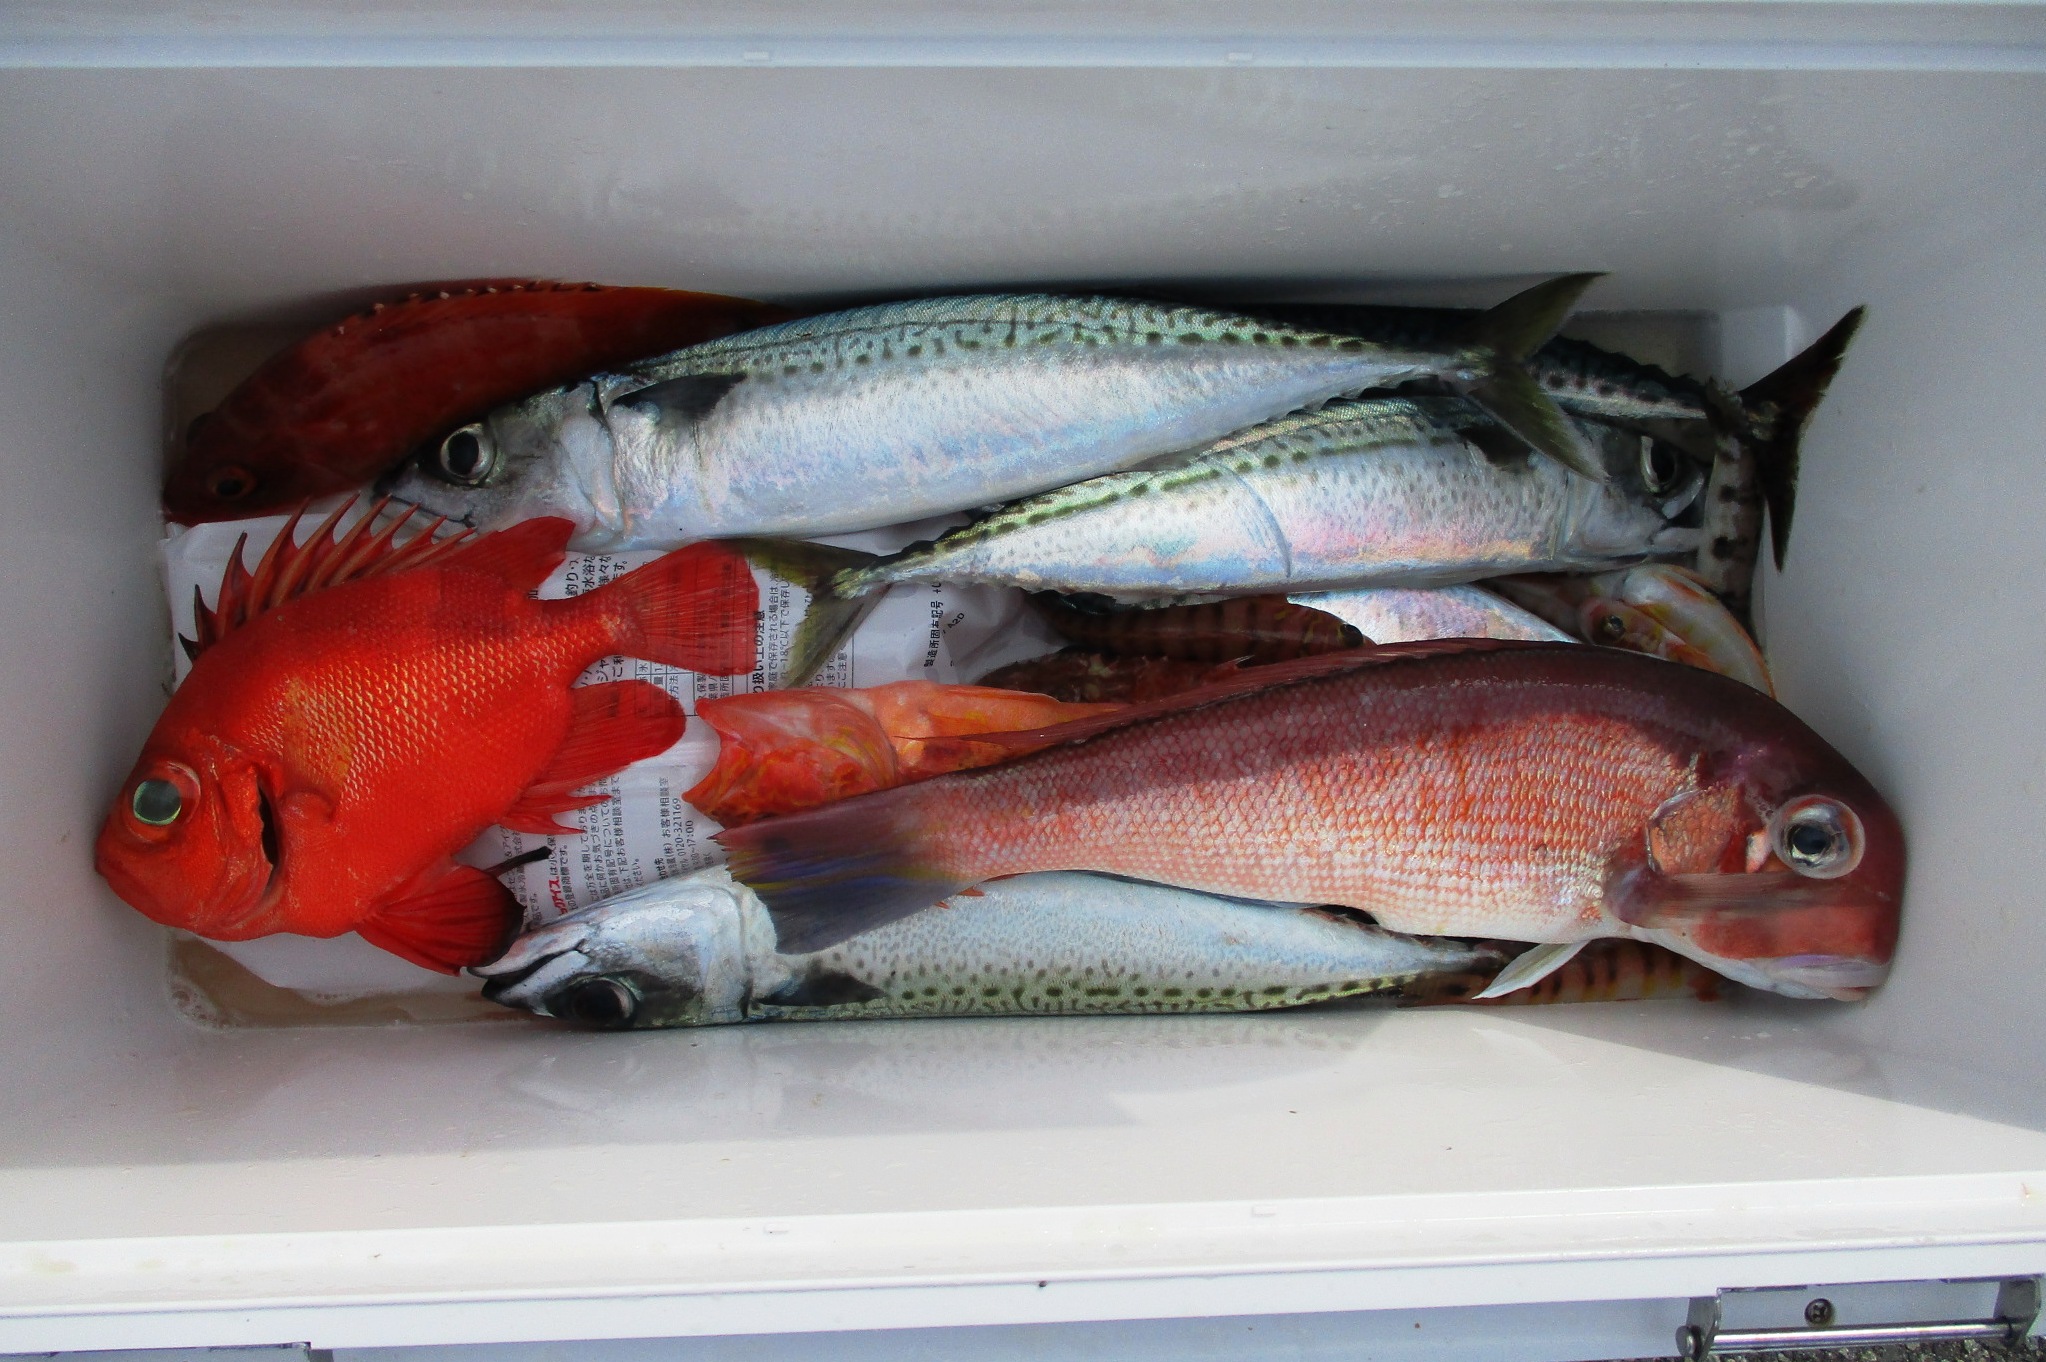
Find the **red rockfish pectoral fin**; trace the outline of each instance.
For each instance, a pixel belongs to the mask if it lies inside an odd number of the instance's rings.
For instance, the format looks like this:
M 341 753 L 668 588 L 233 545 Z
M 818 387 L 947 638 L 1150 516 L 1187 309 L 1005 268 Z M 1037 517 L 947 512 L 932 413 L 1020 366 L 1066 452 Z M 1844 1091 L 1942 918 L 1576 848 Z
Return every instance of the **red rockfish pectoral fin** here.
M 573 792 L 645 758 L 659 755 L 680 740 L 687 726 L 687 715 L 682 705 L 658 685 L 642 680 L 627 680 L 574 688 L 571 694 L 573 709 L 567 734 L 545 768 L 497 821 L 503 828 L 544 835 L 580 833 L 581 829 L 555 822 L 553 816 L 602 803 L 607 795 L 578 796 Z
M 453 866 L 442 875 L 378 907 L 367 920 L 357 925 L 358 934 L 375 946 L 428 969 L 451 975 L 468 966 L 484 963 L 503 953 L 523 925 L 523 912 L 508 888 L 484 871 L 466 866 Z
M 622 625 L 616 647 L 623 654 L 710 675 L 739 675 L 753 671 L 757 660 L 758 590 L 747 559 L 733 548 L 718 542 L 702 542 L 675 550 L 582 598 L 598 608 L 617 611 Z

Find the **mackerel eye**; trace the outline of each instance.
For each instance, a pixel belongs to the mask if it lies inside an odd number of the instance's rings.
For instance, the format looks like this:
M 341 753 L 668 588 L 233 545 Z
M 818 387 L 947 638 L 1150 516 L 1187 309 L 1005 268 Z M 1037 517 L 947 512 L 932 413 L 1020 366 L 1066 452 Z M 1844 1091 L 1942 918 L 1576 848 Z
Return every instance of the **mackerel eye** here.
M 183 796 L 177 785 L 170 781 L 159 779 L 145 779 L 137 784 L 131 798 L 131 810 L 138 821 L 151 826 L 168 826 L 177 820 L 183 811 Z
M 1834 800 L 1819 796 L 1805 796 L 1787 803 L 1770 821 L 1770 843 L 1779 858 L 1794 871 L 1809 878 L 1830 879 L 1848 874 L 1861 862 L 1866 840 L 1860 820 L 1852 810 Z
M 626 985 L 616 979 L 601 977 L 582 981 L 548 998 L 545 1002 L 550 1013 L 559 1018 L 605 1027 L 622 1027 L 629 1024 L 637 1010 L 638 998 Z
M 1647 436 L 1640 438 L 1640 474 L 1647 491 L 1652 495 L 1660 495 L 1674 488 L 1682 476 L 1683 468 L 1677 454 L 1671 446 Z
M 464 486 L 477 486 L 486 481 L 494 471 L 497 462 L 496 447 L 487 430 L 479 424 L 462 427 L 451 433 L 430 454 L 429 470 L 449 481 Z

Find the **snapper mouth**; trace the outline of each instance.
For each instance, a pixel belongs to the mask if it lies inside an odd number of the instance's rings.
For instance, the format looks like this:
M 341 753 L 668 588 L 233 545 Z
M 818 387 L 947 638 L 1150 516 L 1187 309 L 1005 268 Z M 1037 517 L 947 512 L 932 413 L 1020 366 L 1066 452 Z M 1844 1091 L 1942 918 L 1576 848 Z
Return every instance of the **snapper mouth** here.
M 1683 955 L 1742 985 L 1801 1000 L 1861 1001 L 1888 977 L 1890 964 L 1862 957 L 1812 955 L 1777 957 L 1733 958 L 1715 954 L 1676 933 L 1643 933 L 1644 937 Z
M 1775 983 L 1778 991 L 1802 989 L 1839 1001 L 1859 1001 L 1886 979 L 1890 971 L 1889 963 L 1850 957 L 1804 956 L 1754 962 L 1759 971 Z

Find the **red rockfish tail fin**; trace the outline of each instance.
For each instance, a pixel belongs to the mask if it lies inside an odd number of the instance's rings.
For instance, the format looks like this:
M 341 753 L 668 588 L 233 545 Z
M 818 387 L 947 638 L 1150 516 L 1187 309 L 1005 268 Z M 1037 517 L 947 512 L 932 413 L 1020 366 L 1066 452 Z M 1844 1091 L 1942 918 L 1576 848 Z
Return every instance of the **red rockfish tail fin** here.
M 977 882 L 940 871 L 922 862 L 918 845 L 914 788 L 905 786 L 723 831 L 716 836 L 727 852 L 729 872 L 759 895 L 776 927 L 778 952 L 787 954 L 815 952 L 929 907 Z
M 588 598 L 618 612 L 623 621 L 619 649 L 624 654 L 709 675 L 737 675 L 751 672 L 756 666 L 758 590 L 745 556 L 721 543 L 705 542 L 681 548 L 616 580 Z
M 571 694 L 574 708 L 567 734 L 546 767 L 498 821 L 510 830 L 546 835 L 579 833 L 581 829 L 556 822 L 553 816 L 605 802 L 602 795 L 578 796 L 573 792 L 622 769 L 632 763 L 664 752 L 682 737 L 688 720 L 683 705 L 658 686 L 645 680 L 626 680 L 576 688 Z

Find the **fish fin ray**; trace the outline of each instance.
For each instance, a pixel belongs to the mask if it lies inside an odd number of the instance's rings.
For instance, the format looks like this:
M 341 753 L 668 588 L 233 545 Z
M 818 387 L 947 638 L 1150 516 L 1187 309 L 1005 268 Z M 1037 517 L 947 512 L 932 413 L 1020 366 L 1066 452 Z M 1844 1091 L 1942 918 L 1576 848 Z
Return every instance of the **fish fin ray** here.
M 753 538 L 728 540 L 758 566 L 805 590 L 811 598 L 792 637 L 780 685 L 791 688 L 809 685 L 876 606 L 883 593 L 878 588 L 841 594 L 837 587 L 843 575 L 856 574 L 880 561 L 879 556 L 845 548 L 799 541 Z
M 229 634 L 263 614 L 293 600 L 397 567 L 411 567 L 458 556 L 452 551 L 468 538 L 468 532 L 443 540 L 433 537 L 441 521 L 398 548 L 391 548 L 395 535 L 416 513 L 408 507 L 372 536 L 364 530 L 386 512 L 392 502 L 386 497 L 372 505 L 350 531 L 337 536 L 338 524 L 355 502 L 352 498 L 331 512 L 301 544 L 295 534 L 309 503 L 300 505 L 264 553 L 253 572 L 243 566 L 247 535 L 239 537 L 229 557 L 213 607 L 209 610 L 195 587 L 195 618 L 199 634 L 185 646 L 193 660 Z
M 1588 939 L 1573 942 L 1539 944 L 1517 956 L 1505 966 L 1486 988 L 1474 995 L 1471 1001 L 1482 1001 L 1499 998 L 1532 986 L 1563 968 L 1589 944 Z
M 715 839 L 726 849 L 730 874 L 759 895 L 776 927 L 776 950 L 785 954 L 811 953 L 927 908 L 986 877 L 977 875 L 958 876 L 925 863 L 919 849 L 918 786 L 903 786 L 719 832 Z
M 646 680 L 624 680 L 574 688 L 570 693 L 574 707 L 566 735 L 548 763 L 497 821 L 501 827 L 543 835 L 580 833 L 581 829 L 552 821 L 552 816 L 603 803 L 609 796 L 573 793 L 642 759 L 661 754 L 682 737 L 688 723 L 685 708 L 662 688 Z
M 447 974 L 457 974 L 461 968 L 486 962 L 503 953 L 523 925 L 523 913 L 510 891 L 494 877 L 472 866 L 455 866 L 427 885 L 381 905 L 355 930 L 373 945 L 423 967 Z
M 1608 482 L 1609 476 L 1576 423 L 1553 400 L 1535 379 L 1516 365 L 1502 365 L 1470 386 L 1464 394 L 1529 446 L 1557 460 L 1572 471 L 1599 483 Z
M 625 623 L 618 647 L 623 654 L 708 675 L 739 675 L 753 671 L 757 662 L 759 593 L 745 557 L 721 541 L 705 541 L 679 548 L 581 598 L 588 608 L 607 610 L 622 607 Z
M 666 417 L 677 417 L 689 421 L 698 421 L 709 415 L 724 398 L 747 377 L 742 373 L 707 373 L 688 375 L 656 383 L 616 398 L 612 405 L 649 408 Z
M 944 741 L 1005 747 L 1015 754 L 1085 740 L 1110 731 L 1288 685 L 1372 667 L 1453 654 L 1536 648 L 1575 648 L 1580 645 L 1474 638 L 1453 638 L 1367 646 L 1355 649 L 1323 653 L 1276 663 L 1240 667 L 1233 675 L 1224 674 L 1198 687 L 1153 700 L 1134 703 L 1118 711 L 1076 719 L 1039 729 L 983 734 Z
M 1553 336 L 1586 289 L 1603 274 L 1581 273 L 1552 278 L 1514 295 L 1466 324 L 1461 338 L 1474 352 L 1478 376 L 1455 387 L 1529 445 L 1578 473 L 1602 484 L 1609 477 L 1576 425 L 1522 365 Z
M 1866 307 L 1856 306 L 1798 355 L 1739 393 L 1742 405 L 1755 421 L 1756 471 L 1768 510 L 1773 558 L 1779 569 L 1784 563 L 1795 504 L 1802 435 L 1842 364 L 1847 349 L 1865 318 Z
M 574 534 L 574 522 L 562 517 L 543 517 L 521 522 L 506 529 L 468 541 L 440 562 L 445 568 L 484 574 L 499 579 L 512 588 L 525 592 L 535 591 L 565 558 L 568 539 Z
M 1552 338 L 1590 285 L 1605 277 L 1604 272 L 1584 272 L 1558 276 L 1529 287 L 1473 318 L 1466 326 L 1461 337 L 1467 343 L 1495 351 L 1501 358 L 1516 363 L 1524 362 Z

